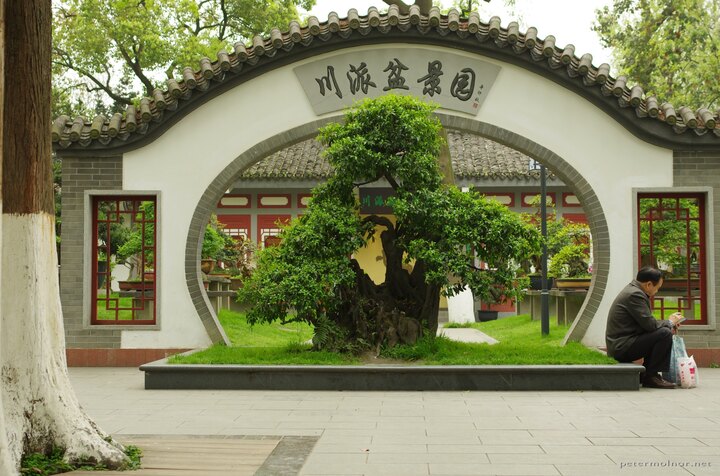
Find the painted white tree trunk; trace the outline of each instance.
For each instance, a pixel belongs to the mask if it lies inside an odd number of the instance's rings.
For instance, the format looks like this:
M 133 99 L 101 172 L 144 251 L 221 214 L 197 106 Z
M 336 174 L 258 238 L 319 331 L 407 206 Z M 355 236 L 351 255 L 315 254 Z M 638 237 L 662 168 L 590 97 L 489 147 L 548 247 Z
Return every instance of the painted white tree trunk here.
M 65 354 L 63 322 L 60 302 L 54 227 L 54 217 L 46 213 L 17 215 L 2 214 L 2 268 L 0 315 L 0 393 L 3 405 L 0 418 L 4 418 L 11 472 L 1 474 L 16 474 L 23 451 L 40 451 L 54 446 L 66 448 L 66 459 L 73 460 L 81 457 L 89 457 L 115 468 L 126 459 L 121 447 L 106 441 L 107 435 L 99 429 L 80 407 L 68 377 Z
M 4 407 L 2 397 L 2 393 L 0 393 L 0 474 L 13 474 L 14 468 L 11 471 L 11 461 L 6 432 L 3 429 L 7 428 L 4 416 Z M 4 83 L 5 21 L 5 4 L 4 0 L 0 0 L 0 104 L 5 92 Z M 0 107 L 0 251 L 2 247 L 2 173 L 4 112 L 2 107 Z M 0 304 L 3 300 L 2 287 L 2 271 L 0 265 Z M 3 332 L 2 327 L 0 324 L 0 357 L 2 354 L 2 340 Z

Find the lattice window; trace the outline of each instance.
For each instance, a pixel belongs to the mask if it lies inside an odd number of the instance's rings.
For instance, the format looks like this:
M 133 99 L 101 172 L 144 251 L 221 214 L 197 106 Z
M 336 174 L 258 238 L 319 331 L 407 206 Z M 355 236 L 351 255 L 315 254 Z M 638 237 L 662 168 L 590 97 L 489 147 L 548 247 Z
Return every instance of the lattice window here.
M 281 242 L 279 236 L 282 230 L 282 226 L 288 224 L 291 219 L 291 215 L 258 215 L 258 241 L 261 247 L 264 248 L 271 246 L 275 246 Z
M 91 323 L 95 325 L 151 325 L 156 323 L 156 308 L 155 291 L 157 271 L 156 260 L 156 198 L 151 196 L 94 196 L 92 202 L 92 217 L 93 243 L 91 255 L 92 268 L 91 313 Z M 119 267 L 123 267 L 125 272 L 113 271 Z M 122 280 L 115 277 L 125 273 Z
M 703 194 L 668 193 L 638 194 L 638 252 L 640 266 L 648 265 L 657 267 L 665 272 L 664 284 L 653 300 L 653 307 L 656 317 L 665 318 L 675 312 L 682 312 L 688 319 L 685 324 L 707 324 L 705 222 L 705 200 Z

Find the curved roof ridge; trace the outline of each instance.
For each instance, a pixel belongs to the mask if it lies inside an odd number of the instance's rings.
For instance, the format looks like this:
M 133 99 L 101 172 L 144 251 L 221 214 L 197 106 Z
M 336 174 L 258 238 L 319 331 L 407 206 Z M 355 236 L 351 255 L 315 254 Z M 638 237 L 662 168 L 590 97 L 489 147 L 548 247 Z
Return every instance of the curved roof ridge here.
M 410 6 L 408 14 L 401 14 L 397 6 L 391 4 L 387 13 L 381 14 L 374 6 L 362 17 L 353 7 L 343 19 L 333 11 L 322 24 L 315 15 L 308 17 L 305 28 L 293 19 L 285 33 L 274 27 L 268 37 L 254 36 L 249 47 L 240 42 L 235 44 L 232 52 L 219 51 L 215 60 L 201 58 L 197 70 L 185 66 L 181 79 L 167 79 L 165 90 L 155 89 L 152 96 L 140 99 L 139 106 L 128 106 L 123 114 L 117 113 L 109 118 L 99 115 L 90 120 L 80 117 L 59 116 L 52 122 L 52 141 L 56 150 L 98 150 L 124 148 L 149 136 L 156 130 L 161 132 L 178 120 L 182 111 L 193 109 L 207 100 L 209 90 L 225 90 L 233 79 L 243 75 L 243 71 L 261 65 L 293 50 L 312 47 L 313 43 L 332 41 L 334 37 L 349 38 L 355 31 L 365 36 L 372 33 L 387 36 L 397 32 L 424 36 L 439 35 L 446 41 L 475 42 L 482 50 L 495 58 L 515 60 L 536 65 L 549 72 L 555 81 L 588 95 L 600 93 L 604 98 L 617 101 L 605 101 L 605 108 L 619 112 L 630 107 L 636 118 L 623 117 L 621 121 L 630 127 L 639 119 L 650 118 L 656 123 L 645 126 L 646 133 L 667 142 L 676 142 L 664 131 L 672 130 L 678 138 L 690 129 L 697 136 L 709 135 L 720 139 L 719 111 L 712 112 L 705 108 L 694 111 L 684 106 L 676 108 L 653 97 L 646 97 L 640 85 L 628 86 L 626 76 L 612 77 L 607 62 L 594 67 L 590 53 L 576 57 L 574 44 L 557 47 L 553 34 L 540 39 L 536 27 L 530 27 L 524 32 L 520 32 L 518 23 L 512 20 L 504 29 L 498 16 L 492 16 L 486 24 L 477 12 L 472 12 L 464 19 L 455 8 L 443 16 L 437 7 L 432 7 L 427 16 L 421 14 L 417 5 Z

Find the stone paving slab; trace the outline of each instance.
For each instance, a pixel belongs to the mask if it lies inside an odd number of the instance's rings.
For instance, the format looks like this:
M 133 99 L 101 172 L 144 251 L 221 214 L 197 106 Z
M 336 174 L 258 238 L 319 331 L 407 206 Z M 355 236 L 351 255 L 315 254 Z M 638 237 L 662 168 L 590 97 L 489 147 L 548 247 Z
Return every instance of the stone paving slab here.
M 452 340 L 469 343 L 486 343 L 492 345 L 497 344 L 499 341 L 476 329 L 472 328 L 451 328 L 439 327 L 437 333 L 439 335 L 443 335 Z
M 720 427 L 716 427 L 720 413 L 720 369 L 700 369 L 702 387 L 689 390 L 641 389 L 633 392 L 567 391 L 490 392 L 486 391 L 428 392 L 381 392 L 222 390 L 143 390 L 143 373 L 133 369 L 94 369 L 72 368 L 69 373 L 82 405 L 98 424 L 121 441 L 130 435 L 158 435 L 158 427 L 166 435 L 183 435 L 188 427 L 193 429 L 195 436 L 224 435 L 235 437 L 262 436 L 266 438 L 308 437 L 317 442 L 305 447 L 306 459 L 302 468 L 289 472 L 271 471 L 264 474 L 312 476 L 322 474 L 460 475 L 464 474 L 559 475 L 720 475 Z

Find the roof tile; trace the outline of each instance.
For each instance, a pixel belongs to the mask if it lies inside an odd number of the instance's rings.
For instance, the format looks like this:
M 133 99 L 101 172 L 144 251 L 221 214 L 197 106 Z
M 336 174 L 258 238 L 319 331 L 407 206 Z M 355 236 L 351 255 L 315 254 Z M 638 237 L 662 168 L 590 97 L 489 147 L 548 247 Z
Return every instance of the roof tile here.
M 452 166 L 455 176 L 460 179 L 513 180 L 524 180 L 530 177 L 531 173 L 528 168 L 530 158 L 518 151 L 477 135 L 451 130 L 447 134 Z M 281 150 L 263 159 L 240 174 L 242 179 L 249 180 L 283 179 L 290 180 L 321 180 L 330 177 L 334 169 L 322 156 L 324 147 L 314 139 L 308 139 Z
M 332 13 L 323 24 L 315 17 L 309 17 L 307 27 L 300 27 L 296 22 L 292 22 L 287 33 L 274 29 L 268 38 L 254 36 L 250 49 L 240 43 L 235 44 L 232 54 L 221 50 L 215 63 L 206 58 L 201 60 L 196 71 L 188 67 L 183 70 L 181 80 L 169 79 L 166 83 L 167 90 L 154 92 L 153 98 L 142 99 L 140 111 L 129 105 L 118 125 L 115 117 L 104 120 L 98 136 L 96 120 L 72 119 L 60 116 L 53 124 L 52 141 L 60 149 L 91 146 L 95 144 L 118 146 L 123 142 L 132 140 L 151 131 L 165 120 L 166 116 L 175 114 L 181 103 L 191 101 L 199 95 L 194 90 L 207 91 L 212 82 L 222 83 L 242 74 L 242 63 L 256 64 L 263 57 L 273 57 L 278 50 L 289 51 L 295 48 L 304 48 L 316 41 L 329 41 L 335 34 L 345 38 L 355 29 L 364 35 L 374 30 L 386 35 L 394 29 L 402 31 L 417 30 L 422 34 L 456 35 L 469 41 L 492 44 L 498 50 L 509 48 L 517 56 L 526 55 L 540 65 L 545 62 L 550 69 L 565 68 L 568 79 L 583 75 L 583 85 L 588 88 L 600 87 L 603 94 L 615 94 L 619 108 L 633 107 L 639 118 L 647 117 L 670 126 L 679 135 L 689 128 L 699 136 L 711 131 L 720 139 L 719 115 L 706 110 L 694 112 L 684 107 L 678 107 L 679 116 L 671 105 L 664 104 L 657 108 L 657 98 L 644 98 L 644 91 L 638 85 L 628 89 L 626 77 L 611 78 L 607 63 L 596 67 L 592 65 L 592 57 L 587 54 L 578 59 L 571 44 L 561 50 L 555 43 L 555 37 L 549 35 L 542 40 L 537 39 L 537 29 L 531 27 L 524 33 L 520 32 L 516 23 L 510 23 L 507 29 L 502 28 L 498 17 L 491 18 L 488 23 L 483 23 L 476 12 L 471 12 L 467 19 L 461 18 L 457 10 L 451 9 L 447 15 L 441 15 L 435 6 L 426 17 L 411 7 L 408 14 L 402 14 L 396 5 L 391 5 L 385 15 L 373 8 L 362 18 L 353 9 L 345 20 Z

